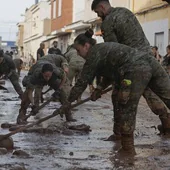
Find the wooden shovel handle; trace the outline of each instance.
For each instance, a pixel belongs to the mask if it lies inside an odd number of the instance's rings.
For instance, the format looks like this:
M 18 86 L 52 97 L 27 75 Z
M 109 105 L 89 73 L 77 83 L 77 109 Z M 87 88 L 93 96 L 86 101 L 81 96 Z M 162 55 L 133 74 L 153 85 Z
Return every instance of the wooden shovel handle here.
M 45 121 L 58 115 L 59 114 L 59 110 L 58 113 L 52 114 L 41 119 L 35 122 L 24 126 L 19 128 L 20 129 L 16 129 L 16 130 L 9 133 L 5 135 L 3 135 L 0 137 L 0 141 L 5 139 L 19 132 L 23 131 L 28 128 L 33 127 L 33 126 L 41 123 Z M 90 100 L 91 98 L 92 97 L 88 97 L 88 98 L 81 101 L 75 104 L 71 105 L 71 108 L 74 108 Z M 112 90 L 112 87 L 110 87 L 106 89 L 101 93 L 104 94 Z

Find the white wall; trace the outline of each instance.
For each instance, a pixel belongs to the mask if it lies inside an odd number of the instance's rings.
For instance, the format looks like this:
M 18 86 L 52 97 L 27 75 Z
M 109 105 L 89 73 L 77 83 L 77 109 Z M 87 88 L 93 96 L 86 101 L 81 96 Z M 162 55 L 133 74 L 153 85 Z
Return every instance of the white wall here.
M 145 33 L 145 34 L 149 41 L 151 46 L 154 46 L 155 44 L 155 33 L 159 33 L 164 32 L 164 42 L 163 40 L 164 47 L 163 54 L 160 55 L 165 55 L 166 53 L 166 46 L 168 45 L 169 41 L 169 34 L 168 23 L 169 25 L 168 21 L 169 23 L 168 19 L 163 19 L 165 20 L 158 20 L 150 22 L 149 22 L 142 24 L 143 29 Z
M 86 0 L 73 0 L 73 22 L 80 21 L 80 20 L 84 20 L 85 14 L 85 1 L 88 1 Z

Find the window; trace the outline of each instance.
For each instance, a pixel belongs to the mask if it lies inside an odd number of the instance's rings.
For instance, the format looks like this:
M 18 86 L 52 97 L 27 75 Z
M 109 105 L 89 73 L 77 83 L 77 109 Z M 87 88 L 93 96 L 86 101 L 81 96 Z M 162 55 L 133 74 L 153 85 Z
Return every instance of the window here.
M 60 17 L 62 12 L 62 0 L 58 0 L 58 17 Z
M 57 18 L 56 17 L 56 0 L 53 2 L 53 19 Z

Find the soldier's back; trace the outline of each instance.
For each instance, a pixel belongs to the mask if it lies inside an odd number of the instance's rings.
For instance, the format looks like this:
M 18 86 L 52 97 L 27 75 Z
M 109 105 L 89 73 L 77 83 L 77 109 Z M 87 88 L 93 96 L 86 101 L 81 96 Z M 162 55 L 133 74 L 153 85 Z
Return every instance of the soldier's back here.
M 101 29 L 102 30 L 105 42 L 117 41 L 118 42 L 139 50 L 150 51 L 150 46 L 148 41 L 139 22 L 134 14 L 129 10 L 125 8 L 119 7 L 115 7 L 117 8 L 112 8 L 109 14 L 107 15 L 102 24 Z

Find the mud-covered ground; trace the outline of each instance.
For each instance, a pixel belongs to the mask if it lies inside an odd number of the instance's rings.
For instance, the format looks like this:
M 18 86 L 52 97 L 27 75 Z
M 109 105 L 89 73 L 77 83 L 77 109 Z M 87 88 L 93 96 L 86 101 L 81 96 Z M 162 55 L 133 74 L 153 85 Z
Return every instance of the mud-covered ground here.
M 158 117 L 153 114 L 147 106 L 143 98 L 142 98 L 138 109 L 137 120 L 135 135 L 135 146 L 137 154 L 134 158 L 128 158 L 121 159 L 117 156 L 117 152 L 120 146 L 119 143 L 104 141 L 103 139 L 112 134 L 112 107 L 109 94 L 102 96 L 102 99 L 96 102 L 89 102 L 74 109 L 74 116 L 77 120 L 77 123 L 66 123 L 64 118 L 56 117 L 31 130 L 26 133 L 18 133 L 12 137 L 14 141 L 15 149 L 7 153 L 1 155 L 0 164 L 0 170 L 69 170 L 129 170 L 133 169 L 156 170 L 170 170 L 170 140 L 167 138 L 163 138 L 158 135 L 158 131 L 154 127 L 160 123 Z M 8 88 L 9 92 L 0 90 L 0 106 L 1 110 L 0 115 L 0 123 L 9 122 L 15 122 L 20 105 L 20 101 L 17 96 L 10 83 L 7 80 L 5 86 Z M 46 108 L 42 109 L 36 117 L 36 119 L 32 118 L 28 121 L 36 121 L 37 119 L 50 114 L 54 111 L 54 108 L 57 108 L 61 105 L 57 102 L 51 102 Z M 90 126 L 92 131 L 88 133 L 80 131 L 70 130 L 67 128 L 71 125 L 79 125 L 81 124 L 85 124 Z M 19 150 L 24 151 L 26 154 L 17 155 L 13 153 Z M 7 129 L 0 129 L 1 134 L 5 134 L 9 132 Z M 84 93 L 83 98 L 88 97 L 88 91 Z M 50 95 L 46 95 L 47 99 Z

